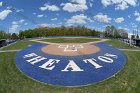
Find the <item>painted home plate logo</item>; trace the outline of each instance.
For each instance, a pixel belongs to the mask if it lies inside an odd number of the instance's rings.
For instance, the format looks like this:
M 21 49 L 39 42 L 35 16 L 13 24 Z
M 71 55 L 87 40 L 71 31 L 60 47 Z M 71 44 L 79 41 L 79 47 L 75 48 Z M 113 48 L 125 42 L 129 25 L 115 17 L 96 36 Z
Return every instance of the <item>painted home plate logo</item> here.
M 117 49 L 105 43 L 101 42 L 100 43 L 88 44 L 48 44 L 38 43 L 34 44 L 27 48 L 17 53 L 15 60 L 17 66 L 23 73 L 32 78 L 38 81 L 49 84 L 64 86 L 82 86 L 96 83 L 102 81 L 111 77 L 117 73 L 119 71 L 120 71 L 125 64 L 126 60 L 124 53 Z
M 59 45 L 58 48 L 63 48 L 65 50 L 63 51 L 69 52 L 67 51 L 73 52 L 74 51 L 78 51 L 78 48 L 83 48 L 83 46 L 81 45 Z

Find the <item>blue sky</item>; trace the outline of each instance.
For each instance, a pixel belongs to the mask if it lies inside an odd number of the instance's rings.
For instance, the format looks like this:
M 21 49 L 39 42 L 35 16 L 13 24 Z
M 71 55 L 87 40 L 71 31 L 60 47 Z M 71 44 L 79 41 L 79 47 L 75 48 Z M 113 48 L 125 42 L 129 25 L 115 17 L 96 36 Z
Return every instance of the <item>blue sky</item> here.
M 101 31 L 103 31 L 106 26 L 109 25 L 114 25 L 118 28 L 122 28 L 127 30 L 131 34 L 135 28 L 140 25 L 140 11 L 139 0 L 0 0 L 0 27 L 9 30 L 10 34 L 14 32 L 18 34 L 19 30 L 23 30 L 37 27 L 44 26 L 42 27 L 49 26 L 54 27 L 63 25 L 68 26 L 84 25 L 89 28 L 94 29 Z

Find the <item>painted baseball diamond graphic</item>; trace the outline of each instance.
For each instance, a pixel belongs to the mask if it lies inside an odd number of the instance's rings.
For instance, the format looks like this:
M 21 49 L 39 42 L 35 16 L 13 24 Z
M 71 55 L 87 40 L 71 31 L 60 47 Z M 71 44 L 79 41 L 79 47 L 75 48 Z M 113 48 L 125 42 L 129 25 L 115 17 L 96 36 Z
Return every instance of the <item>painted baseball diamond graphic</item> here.
M 95 53 L 87 54 L 83 54 L 79 52 L 81 54 L 79 55 L 74 56 L 62 55 L 55 55 L 46 53 L 42 51 L 42 48 L 45 47 L 49 46 L 49 44 L 37 43 L 33 44 L 27 48 L 17 53 L 15 60 L 16 65 L 18 68 L 20 70 L 25 74 L 33 79 L 37 80 L 37 81 L 49 84 L 57 85 L 62 86 L 82 86 L 97 83 L 113 76 L 118 72 L 124 67 L 126 61 L 126 57 L 123 52 L 103 42 L 98 42 L 100 43 L 94 43 L 90 45 L 92 45 L 100 48 L 100 51 L 99 51 Z M 58 45 L 57 49 L 61 49 L 64 51 L 68 53 L 70 52 L 77 51 L 84 48 L 82 45 L 76 46 L 78 45 Z

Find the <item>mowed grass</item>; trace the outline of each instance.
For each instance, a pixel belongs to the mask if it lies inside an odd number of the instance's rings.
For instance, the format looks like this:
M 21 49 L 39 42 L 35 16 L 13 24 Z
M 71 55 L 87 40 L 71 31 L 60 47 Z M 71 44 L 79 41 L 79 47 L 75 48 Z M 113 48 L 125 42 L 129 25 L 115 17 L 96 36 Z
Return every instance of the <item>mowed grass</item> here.
M 85 43 L 89 42 L 100 41 L 102 39 L 96 38 L 55 38 L 51 39 L 51 38 L 46 39 L 48 38 L 40 40 L 39 41 L 49 42 L 56 43 Z
M 13 44 L 9 46 L 3 48 L 0 50 L 18 50 L 26 48 L 28 45 L 35 43 L 35 42 L 25 40 L 23 41 L 18 42 L 15 44 Z
M 124 49 L 139 49 L 136 47 L 134 47 L 122 42 L 123 41 L 113 40 L 109 40 L 105 42 L 117 48 Z
M 126 54 L 127 58 L 127 62 L 124 68 L 114 77 L 102 82 L 95 84 L 87 86 L 79 87 L 64 87 L 56 86 L 45 84 L 40 83 L 33 80 L 29 78 L 22 73 L 18 70 L 14 63 L 14 59 L 16 54 L 16 52 L 8 53 L 0 53 L 0 93 L 140 93 L 140 52 L 130 52 L 126 51 L 128 52 L 123 52 Z M 121 43 L 117 41 L 111 40 L 106 42 L 118 48 L 125 48 L 124 46 L 124 43 Z M 14 45 L 15 47 L 16 49 L 17 47 L 19 43 L 18 43 Z M 32 42 L 30 42 L 26 41 L 30 44 L 34 43 Z M 28 46 L 26 42 L 24 46 Z M 129 47 L 125 47 L 127 48 L 131 48 Z M 10 47 L 9 45 L 9 47 L 8 50 Z M 12 49 L 14 49 L 13 47 Z

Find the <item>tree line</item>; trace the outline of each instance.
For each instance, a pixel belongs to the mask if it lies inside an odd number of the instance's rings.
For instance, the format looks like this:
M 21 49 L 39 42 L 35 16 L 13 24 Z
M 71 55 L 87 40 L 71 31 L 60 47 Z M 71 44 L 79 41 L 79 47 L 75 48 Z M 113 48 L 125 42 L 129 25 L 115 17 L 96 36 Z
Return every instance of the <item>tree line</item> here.
M 6 33 L 5 31 L 1 30 L 0 33 L 0 39 L 13 39 L 14 40 L 19 39 L 18 34 L 14 33 L 10 34 L 11 33 Z
M 80 26 L 74 27 L 73 26 L 69 27 L 62 26 L 60 27 L 45 27 L 30 29 L 22 31 L 21 32 L 20 30 L 18 34 L 14 33 L 10 34 L 5 32 L 6 31 L 0 31 L 0 39 L 20 39 L 31 38 L 40 37 L 55 36 L 97 36 L 104 35 L 105 37 L 114 38 L 128 38 L 128 34 L 127 31 L 126 31 L 123 29 L 118 29 L 114 26 L 108 26 L 106 27 L 104 32 L 96 31 L 97 30 L 92 30 L 84 26 Z
M 128 32 L 126 30 L 122 29 L 118 29 L 114 26 L 107 26 L 105 29 L 104 35 L 107 37 L 114 38 L 128 38 Z
M 26 38 L 42 37 L 51 36 L 97 36 L 101 34 L 101 32 L 93 30 L 90 29 L 84 26 L 70 27 L 60 26 L 62 27 L 56 27 L 52 28 L 54 27 L 49 27 L 39 28 L 31 29 L 23 31 L 21 31 L 19 32 L 19 36 L 21 39 Z

